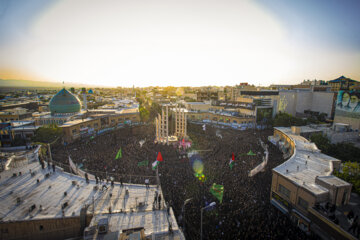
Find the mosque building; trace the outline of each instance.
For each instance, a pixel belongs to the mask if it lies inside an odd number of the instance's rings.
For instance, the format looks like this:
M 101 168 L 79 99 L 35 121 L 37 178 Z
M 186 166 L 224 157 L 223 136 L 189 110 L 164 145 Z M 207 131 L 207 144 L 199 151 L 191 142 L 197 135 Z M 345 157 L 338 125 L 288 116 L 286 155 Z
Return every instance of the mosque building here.
M 49 106 L 50 112 L 35 118 L 35 125 L 45 125 L 52 124 L 61 125 L 66 122 L 71 120 L 81 113 L 81 103 L 77 96 L 76 96 L 64 88 L 54 95 L 50 101 Z
M 87 109 L 86 98 L 87 100 L 87 94 L 93 94 L 93 90 L 86 91 L 84 87 L 80 93 L 83 97 L 83 105 L 78 97 L 74 94 L 75 89 L 70 89 L 70 92 L 64 88 L 53 96 L 49 103 L 50 112 L 38 114 L 35 118 L 35 125 L 39 126 L 55 124 L 62 128 L 64 135 L 63 137 L 64 141 L 68 143 L 73 141 L 78 138 L 96 134 L 118 127 L 121 127 L 125 124 L 137 124 L 140 120 L 140 115 L 138 105 L 131 107 L 124 107 L 113 109 Z

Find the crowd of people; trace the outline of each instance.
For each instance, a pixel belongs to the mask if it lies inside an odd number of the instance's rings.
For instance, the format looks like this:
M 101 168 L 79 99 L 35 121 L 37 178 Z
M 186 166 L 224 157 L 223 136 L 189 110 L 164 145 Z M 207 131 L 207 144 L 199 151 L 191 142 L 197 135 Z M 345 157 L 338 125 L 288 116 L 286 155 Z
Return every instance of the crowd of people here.
M 284 161 L 281 152 L 274 146 L 267 141 L 267 136 L 272 135 L 272 130 L 250 130 L 240 131 L 229 129 L 221 129 L 208 125 L 204 131 L 201 125 L 188 124 L 188 132 L 192 146 L 186 153 L 176 144 L 167 146 L 154 142 L 155 136 L 154 126 L 135 126 L 117 130 L 92 138 L 84 138 L 66 146 L 62 145 L 53 146 L 53 161 L 67 164 L 69 155 L 76 164 L 82 164 L 84 170 L 103 179 L 110 177 L 116 181 L 120 181 L 145 184 L 146 179 L 150 179 L 150 184 L 156 184 L 156 172 L 152 169 L 151 165 L 160 151 L 164 159 L 158 166 L 158 170 L 163 198 L 173 209 L 179 225 L 183 227 L 187 239 L 200 239 L 200 209 L 208 205 L 212 202 L 216 202 L 216 206 L 205 210 L 203 216 L 203 239 L 298 239 L 315 238 L 307 235 L 294 225 L 289 219 L 270 204 L 271 169 Z M 262 161 L 264 150 L 261 146 L 259 138 L 269 145 L 269 160 L 265 170 L 252 177 L 248 176 L 249 172 Z M 223 198 L 221 203 L 209 191 L 214 182 L 224 186 Z M 193 164 L 195 160 L 202 165 L 200 169 L 205 178 L 200 180 L 196 177 Z M 233 152 L 235 157 L 235 165 L 231 170 L 228 164 Z M 121 158 L 114 159 L 121 147 Z M 149 161 L 147 165 L 138 164 L 145 161 Z M 251 150 L 255 155 L 246 154 Z M 184 201 L 191 198 L 185 206 Z

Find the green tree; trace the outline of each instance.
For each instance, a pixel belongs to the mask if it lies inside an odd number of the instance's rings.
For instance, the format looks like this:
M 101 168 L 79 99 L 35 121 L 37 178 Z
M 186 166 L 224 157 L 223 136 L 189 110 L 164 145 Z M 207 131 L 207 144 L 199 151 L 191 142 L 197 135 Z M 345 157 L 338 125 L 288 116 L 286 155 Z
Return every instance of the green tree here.
M 320 133 L 315 133 L 317 134 L 312 134 L 310 137 L 311 142 L 315 143 L 318 148 L 325 154 L 328 154 L 332 144 L 331 144 L 329 139 L 325 136 L 324 136 Z
M 142 122 L 147 122 L 149 119 L 150 114 L 149 112 L 145 107 L 141 106 L 139 107 L 140 117 Z
M 57 125 L 53 124 L 54 125 L 49 125 L 43 126 L 39 128 L 35 131 L 35 134 L 32 140 L 35 142 L 47 143 L 51 143 L 55 141 L 55 140 L 63 136 L 62 128 L 58 127 Z
M 335 175 L 344 180 L 352 184 L 353 186 L 353 191 L 359 194 L 360 194 L 360 164 L 356 162 L 346 162 L 344 165 L 343 163 L 342 172 L 334 172 Z
M 150 107 L 149 114 L 150 112 L 150 118 L 149 116 L 150 120 L 156 119 L 154 118 L 158 116 L 156 115 L 159 113 L 161 113 L 161 107 L 158 103 L 152 102 L 151 106 Z
M 306 125 L 307 121 L 300 118 L 295 117 L 287 113 L 281 112 L 279 112 L 275 117 L 274 122 L 274 126 L 277 127 L 277 126 L 281 127 L 300 126 Z

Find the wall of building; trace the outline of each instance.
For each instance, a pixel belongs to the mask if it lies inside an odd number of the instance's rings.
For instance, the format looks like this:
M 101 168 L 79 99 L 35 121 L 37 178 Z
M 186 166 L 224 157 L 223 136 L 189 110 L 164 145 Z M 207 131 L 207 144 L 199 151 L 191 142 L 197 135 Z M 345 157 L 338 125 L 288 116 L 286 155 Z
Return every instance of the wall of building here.
M 279 112 L 279 111 L 288 113 L 294 116 L 296 115 L 296 110 L 297 96 L 295 92 L 293 91 L 280 91 L 279 94 L 279 100 L 277 112 Z
M 308 110 L 321 113 L 326 113 L 328 117 L 331 117 L 334 103 L 333 98 L 334 100 L 334 93 L 330 92 L 323 92 L 301 91 L 279 91 L 279 100 L 278 104 L 277 111 L 285 112 L 295 116 L 298 114 L 304 114 L 304 111 Z
M 63 129 L 64 137 L 64 141 L 71 142 L 79 138 L 83 135 L 87 135 L 100 130 L 104 128 L 113 127 L 117 126 L 119 124 L 132 121 L 132 123 L 136 122 L 140 122 L 140 116 L 139 112 L 135 113 L 123 114 L 103 116 L 89 120 L 81 121 L 75 124 L 69 125 L 64 125 L 60 127 Z
M 89 128 L 87 129 L 92 129 L 95 131 L 100 130 L 101 128 L 101 124 L 100 119 L 93 119 L 89 121 L 80 122 L 76 124 L 72 125 L 64 125 L 60 127 L 63 129 L 64 136 L 63 137 L 64 141 L 69 142 L 71 142 L 81 137 L 81 130 L 79 129 Z
M 255 122 L 255 118 L 248 118 L 232 116 L 227 116 L 218 114 L 210 113 L 211 112 L 203 113 L 193 113 L 191 112 L 187 114 L 187 116 L 188 120 L 199 121 L 208 120 L 218 122 L 230 123 L 243 124 L 253 123 Z
M 314 92 L 311 106 L 312 106 L 311 110 L 316 112 L 325 113 L 326 113 L 328 117 L 331 117 L 333 108 L 334 103 L 335 105 L 334 98 L 334 93 L 332 92 Z
M 138 122 L 140 122 L 140 114 L 138 113 L 136 114 L 132 114 L 116 115 L 112 115 L 108 116 L 109 120 L 109 125 L 112 127 L 118 125 L 120 123 L 125 123 L 125 121 Z
M 334 123 L 345 123 L 350 125 L 352 129 L 359 130 L 360 130 L 360 91 L 339 91 L 337 95 L 335 114 Z
M 70 120 L 72 118 L 69 116 L 65 116 L 63 117 L 36 117 L 35 120 L 35 126 L 39 126 L 48 125 L 52 124 L 61 125 Z
M 194 111 L 209 111 L 209 109 L 211 106 L 211 104 L 210 103 L 198 104 L 185 103 L 185 107 L 187 110 Z
M 0 223 L 0 239 L 13 240 L 27 239 L 48 240 L 50 239 L 55 240 L 60 240 L 75 237 L 81 236 L 82 234 L 80 224 L 80 217 L 68 217 L 64 218 L 53 218 L 36 220 L 32 220 L 13 222 Z

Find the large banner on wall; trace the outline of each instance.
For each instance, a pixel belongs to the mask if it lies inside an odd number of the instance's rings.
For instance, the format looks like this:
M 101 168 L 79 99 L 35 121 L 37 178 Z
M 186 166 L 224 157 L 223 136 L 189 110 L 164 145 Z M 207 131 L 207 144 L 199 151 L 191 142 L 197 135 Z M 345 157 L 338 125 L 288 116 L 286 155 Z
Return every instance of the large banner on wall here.
M 335 115 L 337 116 L 351 118 L 355 118 L 360 119 L 360 91 L 344 91 L 342 90 L 338 92 L 336 104 Z

